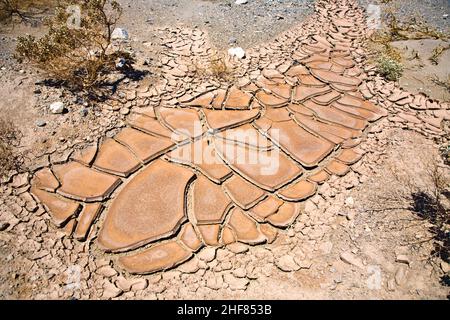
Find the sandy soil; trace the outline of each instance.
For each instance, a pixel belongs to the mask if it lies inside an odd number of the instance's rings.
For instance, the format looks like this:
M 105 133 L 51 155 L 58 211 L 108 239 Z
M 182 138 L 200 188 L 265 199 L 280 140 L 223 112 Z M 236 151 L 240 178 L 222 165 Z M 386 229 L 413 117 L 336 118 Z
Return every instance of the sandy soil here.
M 446 50 L 440 55 L 436 65 L 429 59 L 432 57 L 434 49 L 439 46 L 444 47 L 450 47 L 450 42 L 440 40 L 428 39 L 422 40 L 413 40 L 399 41 L 392 43 L 393 47 L 398 48 L 403 55 L 404 73 L 399 82 L 402 87 L 409 91 L 417 93 L 422 92 L 434 98 L 444 101 L 450 101 L 450 93 L 449 89 L 437 84 L 433 79 L 442 82 L 448 81 L 450 66 L 450 50 Z

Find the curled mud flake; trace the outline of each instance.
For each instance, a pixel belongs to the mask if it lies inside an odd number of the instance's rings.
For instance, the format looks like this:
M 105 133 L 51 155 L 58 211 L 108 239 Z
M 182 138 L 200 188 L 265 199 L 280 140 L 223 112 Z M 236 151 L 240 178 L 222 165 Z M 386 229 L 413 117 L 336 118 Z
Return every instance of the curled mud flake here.
M 98 237 L 98 243 L 105 251 L 123 251 L 135 248 L 172 235 L 177 232 L 180 226 L 186 219 L 186 205 L 185 196 L 188 184 L 194 178 L 194 174 L 189 170 L 161 160 L 156 160 L 126 183 L 112 202 L 108 210 Z
M 199 250 L 202 246 L 203 245 L 200 238 L 199 237 L 192 224 L 188 222 L 184 225 L 183 226 L 180 232 L 179 240 L 187 247 L 191 250 L 195 252 Z
M 302 85 L 295 87 L 293 93 L 293 101 L 296 102 L 302 102 L 311 98 L 318 96 L 325 95 L 333 91 L 331 89 L 329 86 L 317 87 L 310 87 Z
M 97 153 L 98 148 L 97 144 L 93 144 L 83 149 L 76 150 L 71 156 L 71 159 L 79 162 L 87 166 L 91 164 L 95 157 Z
M 120 267 L 133 274 L 146 274 L 170 269 L 188 260 L 192 256 L 192 252 L 186 249 L 176 241 L 171 241 L 165 243 L 159 244 L 134 254 L 123 256 L 118 259 L 118 263 Z
M 166 124 L 170 128 L 175 132 L 181 135 L 187 136 L 191 138 L 195 138 L 200 136 L 203 134 L 203 130 L 201 122 L 198 114 L 196 110 L 191 109 L 161 108 L 160 113 Z
M 75 217 L 76 217 L 79 212 L 80 205 L 76 202 L 63 198 L 55 194 L 42 190 L 32 187 L 30 191 L 35 198 L 43 205 L 50 215 L 55 225 L 59 227 L 63 226 L 66 222 Z
M 302 174 L 303 170 L 291 160 L 285 156 L 277 149 L 268 151 L 260 150 L 256 150 L 242 146 L 239 144 L 222 143 L 215 141 L 216 150 L 225 162 L 242 176 L 260 188 L 272 192 L 278 189 Z
M 237 241 L 233 231 L 230 227 L 226 226 L 224 227 L 223 227 L 221 235 L 221 242 L 223 245 L 227 245 L 233 243 L 234 243 Z
M 344 176 L 350 171 L 350 167 L 338 161 L 334 160 L 333 159 L 325 168 L 325 170 L 331 174 L 333 174 L 339 176 Z
M 219 238 L 221 225 L 219 224 L 213 224 L 211 225 L 198 225 L 197 227 L 199 230 L 204 243 L 208 246 L 218 246 L 220 245 Z
M 345 149 L 340 152 L 340 154 L 335 158 L 345 164 L 350 165 L 355 163 L 359 161 L 363 155 L 361 152 L 354 151 L 356 150 L 354 149 Z
M 279 196 L 283 199 L 289 201 L 299 201 L 304 200 L 313 195 L 314 195 L 317 189 L 317 184 L 315 183 L 304 180 L 300 181 L 291 185 L 290 185 L 284 189 L 279 191 Z
M 93 167 L 105 172 L 124 177 L 126 177 L 141 167 L 141 163 L 133 154 L 128 148 L 124 146 L 112 139 L 108 139 L 100 146 L 98 154 L 93 165 Z
M 132 116 L 128 118 L 128 124 L 132 127 L 145 132 L 152 135 L 163 137 L 171 139 L 173 135 L 171 130 L 164 126 L 160 124 L 158 120 L 144 116 L 140 115 L 138 116 Z
M 277 212 L 280 207 L 280 206 L 285 202 L 272 195 L 270 195 L 254 207 L 247 212 L 258 222 L 262 222 L 266 221 L 266 218 L 271 215 Z
M 247 209 L 253 206 L 260 201 L 265 197 L 265 192 L 259 188 L 248 182 L 236 175 L 234 175 L 226 181 L 225 181 L 223 185 L 225 190 L 229 196 L 233 201 L 235 203 L 243 209 Z
M 192 143 L 179 147 L 166 155 L 171 161 L 188 165 L 195 168 L 201 172 L 212 181 L 219 184 L 223 182 L 226 178 L 230 176 L 232 172 L 229 167 L 225 165 L 224 161 L 218 156 L 213 144 L 209 144 L 206 138 L 203 138 Z
M 257 244 L 262 243 L 267 241 L 267 239 L 264 235 L 259 229 L 257 223 L 246 214 L 239 208 L 234 208 L 231 213 L 230 219 L 228 223 L 232 228 L 235 232 L 238 241 L 249 244 Z
M 121 182 L 120 178 L 88 168 L 77 162 L 70 162 L 63 165 L 54 166 L 53 170 L 61 184 L 61 187 L 56 191 L 64 196 L 78 200 L 89 202 L 100 201 L 106 199 Z
M 52 171 L 48 168 L 43 168 L 36 172 L 33 179 L 31 183 L 34 187 L 51 192 L 53 192 L 60 186 L 59 182 L 54 175 Z
M 320 171 L 308 177 L 308 180 L 314 182 L 318 184 L 322 184 L 326 182 L 330 177 L 330 175 L 324 170 L 320 170 Z
M 78 223 L 75 230 L 74 234 L 74 238 L 80 241 L 86 240 L 90 230 L 93 223 L 100 213 L 102 209 L 102 205 L 99 203 L 93 203 L 91 204 L 86 204 L 83 208 L 79 215 L 78 219 Z
M 172 141 L 166 138 L 152 136 L 131 128 L 125 128 L 118 134 L 113 138 L 126 146 L 138 157 L 141 162 L 146 163 L 158 157 L 164 153 L 175 145 Z
M 299 126 L 293 121 L 288 121 L 286 122 L 274 123 L 268 133 L 274 143 L 278 145 L 296 160 L 305 166 L 310 167 L 316 166 L 321 161 L 333 150 L 334 144 L 326 140 L 320 138 L 310 133 Z
M 206 120 L 210 128 L 216 130 L 220 130 L 232 128 L 246 123 L 256 118 L 259 114 L 259 109 L 254 109 L 252 110 L 235 111 L 227 110 L 204 110 L 206 116 Z
M 272 94 L 264 92 L 265 91 L 259 91 L 256 95 L 256 99 L 263 105 L 267 107 L 277 108 L 286 105 L 289 101 L 288 99 L 284 98 L 278 97 Z
M 241 110 L 245 109 L 249 109 L 250 104 L 252 97 L 253 96 L 240 90 L 236 87 L 233 87 L 229 89 L 226 100 L 224 104 L 224 108 L 227 109 L 237 109 Z
M 300 208 L 298 203 L 295 203 L 285 202 L 278 210 L 275 214 L 269 216 L 266 220 L 276 227 L 285 228 L 289 226 L 297 217 L 300 213 Z
M 220 185 L 215 184 L 205 177 L 201 176 L 195 182 L 193 189 L 193 213 L 197 224 L 212 224 L 216 223 L 218 224 L 222 223 L 226 214 L 232 206 L 232 202 L 225 194 Z

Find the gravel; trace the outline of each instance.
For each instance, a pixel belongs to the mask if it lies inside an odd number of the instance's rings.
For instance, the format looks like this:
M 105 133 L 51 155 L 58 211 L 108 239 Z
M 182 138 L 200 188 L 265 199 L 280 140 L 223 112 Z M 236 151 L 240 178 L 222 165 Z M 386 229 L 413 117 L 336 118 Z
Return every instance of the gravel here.
M 182 25 L 190 27 L 196 26 L 208 31 L 211 43 L 218 48 L 227 48 L 231 38 L 233 43 L 246 48 L 270 40 L 281 32 L 288 29 L 293 25 L 300 23 L 308 15 L 314 12 L 314 0 L 250 0 L 245 4 L 237 5 L 234 0 L 174 0 L 170 1 L 164 0 L 119 0 L 124 9 L 124 15 L 122 21 L 129 22 L 125 27 L 130 31 L 130 35 L 140 35 L 144 37 L 150 26 L 165 26 Z

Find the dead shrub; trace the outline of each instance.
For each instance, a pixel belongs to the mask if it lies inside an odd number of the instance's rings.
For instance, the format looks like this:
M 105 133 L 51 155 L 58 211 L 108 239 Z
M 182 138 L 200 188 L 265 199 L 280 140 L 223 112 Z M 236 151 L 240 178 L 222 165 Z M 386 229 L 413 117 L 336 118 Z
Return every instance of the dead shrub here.
M 54 16 L 45 22 L 48 28 L 48 33 L 38 40 L 31 35 L 19 37 L 15 55 L 19 61 L 29 62 L 43 71 L 54 80 L 58 81 L 65 86 L 72 90 L 85 92 L 90 94 L 95 92 L 104 80 L 106 75 L 115 70 L 115 61 L 120 57 L 126 59 L 128 66 L 131 58 L 128 53 L 111 50 L 112 41 L 111 37 L 116 24 L 122 13 L 120 5 L 114 0 L 71 0 L 64 3 L 79 6 L 81 15 L 78 25 L 73 26 L 67 22 L 73 18 L 72 13 L 62 6 L 57 7 Z
M 16 17 L 19 21 L 23 22 L 23 21 L 27 22 L 35 18 L 36 14 L 43 13 L 49 9 L 54 7 L 63 1 L 57 0 L 0 0 L 0 23 L 6 24 L 13 22 Z

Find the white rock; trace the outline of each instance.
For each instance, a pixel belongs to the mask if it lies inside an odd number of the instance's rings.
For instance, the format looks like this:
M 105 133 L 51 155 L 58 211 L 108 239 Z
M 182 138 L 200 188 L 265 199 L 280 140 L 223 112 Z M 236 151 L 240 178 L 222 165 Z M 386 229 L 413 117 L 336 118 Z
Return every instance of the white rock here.
M 235 4 L 240 5 L 249 3 L 248 2 L 248 0 L 236 0 L 235 3 Z
M 351 208 L 355 207 L 354 206 L 354 199 L 351 197 L 349 197 L 345 199 L 345 205 Z
M 241 59 L 245 57 L 245 51 L 240 47 L 233 47 L 235 48 L 230 48 L 228 51 L 228 53 L 230 56 L 234 56 L 238 58 L 239 59 Z
M 59 101 L 51 104 L 49 108 L 51 113 L 55 114 L 59 114 L 63 113 L 63 112 L 65 108 L 64 103 L 60 101 Z
M 129 37 L 127 30 L 122 28 L 115 28 L 112 33 L 111 35 L 111 39 L 114 40 L 127 40 Z

